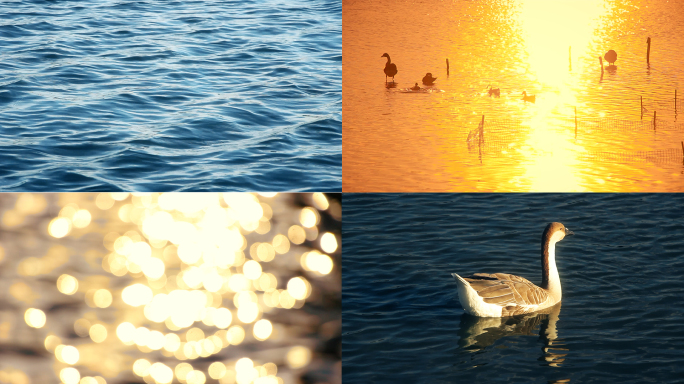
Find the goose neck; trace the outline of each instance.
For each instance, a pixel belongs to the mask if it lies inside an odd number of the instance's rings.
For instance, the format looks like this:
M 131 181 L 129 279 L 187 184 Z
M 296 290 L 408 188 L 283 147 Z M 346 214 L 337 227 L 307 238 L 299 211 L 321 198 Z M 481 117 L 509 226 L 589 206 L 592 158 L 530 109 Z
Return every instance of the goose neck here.
M 557 300 L 560 301 L 561 295 L 561 284 L 555 260 L 555 247 L 557 240 L 552 237 L 543 239 L 542 247 L 542 253 L 541 257 L 543 278 L 541 287 L 550 291 L 551 295 Z

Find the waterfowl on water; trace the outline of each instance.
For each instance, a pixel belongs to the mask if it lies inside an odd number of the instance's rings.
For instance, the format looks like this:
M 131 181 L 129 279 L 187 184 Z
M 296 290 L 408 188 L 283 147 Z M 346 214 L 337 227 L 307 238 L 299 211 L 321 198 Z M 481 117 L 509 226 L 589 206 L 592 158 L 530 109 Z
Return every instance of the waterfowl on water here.
M 409 88 L 414 91 L 418 91 L 421 90 L 421 86 L 420 88 L 416 82 L 415 85 L 413 87 Z
M 604 58 L 611 66 L 614 65 L 614 64 L 617 59 L 617 53 L 613 50 L 609 50 L 604 56 Z
M 437 78 L 435 77 L 433 78 L 431 73 L 427 73 L 423 78 L 422 80 L 423 84 L 428 85 L 432 85 Z
M 488 93 L 490 97 L 493 96 L 500 97 L 500 88 L 493 89 L 490 85 L 488 92 Z
M 380 57 L 387 57 L 387 61 L 384 70 L 384 72 L 386 76 L 386 83 L 387 81 L 387 77 L 392 77 L 394 83 L 394 76 L 398 73 L 397 66 L 393 63 L 391 61 L 389 54 L 385 53 Z
M 560 302 L 562 297 L 561 284 L 555 261 L 555 244 L 567 235 L 574 234 L 561 223 L 555 222 L 547 225 L 542 236 L 541 258 L 542 266 L 542 281 L 541 286 L 537 286 L 524 278 L 510 274 L 498 273 L 493 274 L 479 273 L 466 277 L 462 277 L 455 273 L 451 274 L 457 281 L 459 299 L 466 313 L 481 317 L 505 317 L 534 312 L 550 307 Z
M 526 91 L 523 91 L 522 96 L 523 94 L 523 98 L 522 100 L 526 102 L 530 102 L 535 103 L 536 99 L 536 95 L 532 95 L 528 96 L 526 93 Z

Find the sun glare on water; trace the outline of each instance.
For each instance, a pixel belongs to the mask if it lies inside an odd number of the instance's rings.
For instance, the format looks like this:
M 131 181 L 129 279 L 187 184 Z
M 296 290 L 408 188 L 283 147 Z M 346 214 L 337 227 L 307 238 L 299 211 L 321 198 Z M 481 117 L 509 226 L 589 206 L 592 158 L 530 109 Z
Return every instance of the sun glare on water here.
M 525 45 L 524 57 L 518 59 L 527 65 L 527 72 L 524 74 L 535 87 L 527 90 L 528 94 L 536 94 L 535 104 L 521 104 L 528 116 L 522 123 L 530 127 L 530 133 L 523 147 L 523 152 L 527 149 L 540 153 L 525 157 L 530 160 L 525 166 L 525 171 L 522 177 L 532 191 L 580 191 L 584 190 L 576 168 L 581 165 L 575 156 L 579 149 L 572 139 L 572 133 L 567 127 L 559 127 L 555 121 L 554 113 L 568 117 L 574 116 L 572 107 L 577 105 L 575 84 L 577 77 L 586 69 L 578 64 L 577 57 L 589 56 L 596 30 L 600 27 L 601 17 L 606 14 L 606 9 L 603 1 L 581 0 L 577 1 L 561 0 L 525 0 L 521 4 L 518 20 Z

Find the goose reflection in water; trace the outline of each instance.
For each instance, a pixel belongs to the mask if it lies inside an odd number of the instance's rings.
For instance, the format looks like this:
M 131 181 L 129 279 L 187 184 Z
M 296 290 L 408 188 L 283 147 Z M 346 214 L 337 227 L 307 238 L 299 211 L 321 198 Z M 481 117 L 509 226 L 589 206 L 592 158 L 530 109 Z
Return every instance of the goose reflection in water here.
M 561 303 L 541 311 L 525 315 L 500 318 L 472 316 L 464 313 L 461 317 L 459 329 L 457 333 L 459 337 L 458 346 L 470 352 L 481 352 L 501 339 L 508 336 L 538 336 L 543 345 L 541 346 L 542 353 L 538 360 L 549 366 L 560 367 L 565 360 L 567 349 L 562 339 L 558 338 L 557 326 L 561 305 Z M 562 351 L 561 354 L 555 351 Z

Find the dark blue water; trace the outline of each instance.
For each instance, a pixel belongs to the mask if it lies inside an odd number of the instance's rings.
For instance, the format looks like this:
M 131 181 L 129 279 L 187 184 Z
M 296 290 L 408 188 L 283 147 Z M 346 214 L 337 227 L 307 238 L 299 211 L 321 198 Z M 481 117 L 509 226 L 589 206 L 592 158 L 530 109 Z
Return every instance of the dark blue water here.
M 205 1 L 3 1 L 0 10 L 0 190 L 282 190 L 341 190 L 341 2 L 327 0 Z
M 684 195 L 660 194 L 424 194 L 396 195 L 345 194 L 343 200 L 343 381 L 347 383 L 481 383 L 500 382 L 533 383 L 561 382 L 582 383 L 643 383 L 684 382 L 684 259 L 682 255 L 684 248 Z M 480 319 L 464 314 L 450 273 L 503 272 L 516 274 L 541 283 L 540 238 L 546 223 L 558 220 L 576 233 L 557 244 L 556 258 L 563 289 L 563 302 L 550 313 L 503 319 Z

